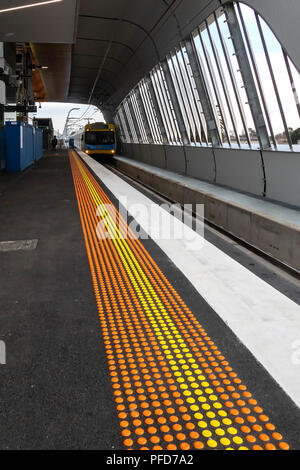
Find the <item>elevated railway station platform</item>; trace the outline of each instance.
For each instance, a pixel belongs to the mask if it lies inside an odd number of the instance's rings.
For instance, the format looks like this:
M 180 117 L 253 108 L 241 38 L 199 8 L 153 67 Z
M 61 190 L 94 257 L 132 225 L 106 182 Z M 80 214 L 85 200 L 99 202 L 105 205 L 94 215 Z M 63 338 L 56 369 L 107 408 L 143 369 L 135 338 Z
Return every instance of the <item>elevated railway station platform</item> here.
M 299 295 L 296 283 L 266 262 L 258 261 L 252 253 L 232 247 L 232 241 L 207 227 L 205 246 L 193 253 L 194 266 L 190 266 L 190 254 L 181 240 L 137 239 L 131 231 L 132 217 L 126 219 L 118 198 L 159 205 L 159 197 L 90 157 L 72 150 L 48 155 L 4 188 L 1 195 L 1 240 L 36 240 L 36 245 L 1 248 L 1 332 L 8 346 L 7 366 L 1 368 L 1 398 L 3 405 L 0 432 L 2 437 L 1 448 L 75 448 L 175 450 L 222 449 L 299 449 L 299 404 L 297 366 L 290 364 L 293 351 L 290 343 L 299 327 Z M 103 210 L 108 211 L 107 227 L 111 237 L 98 237 L 104 225 L 100 224 Z M 247 286 L 247 290 L 239 288 L 239 282 Z
M 296 0 L 109 0 L 1 0 L 0 11 L 0 450 L 102 450 L 106 464 L 127 464 L 140 469 L 144 463 L 174 464 L 173 456 L 192 456 L 194 465 L 202 465 L 203 450 L 208 456 L 241 455 L 222 451 L 251 451 L 250 455 L 289 455 L 289 450 L 300 450 L 300 58 L 299 38 L 300 6 Z M 140 460 L 116 460 L 118 456 L 138 456 Z M 170 456 L 168 463 L 155 457 Z

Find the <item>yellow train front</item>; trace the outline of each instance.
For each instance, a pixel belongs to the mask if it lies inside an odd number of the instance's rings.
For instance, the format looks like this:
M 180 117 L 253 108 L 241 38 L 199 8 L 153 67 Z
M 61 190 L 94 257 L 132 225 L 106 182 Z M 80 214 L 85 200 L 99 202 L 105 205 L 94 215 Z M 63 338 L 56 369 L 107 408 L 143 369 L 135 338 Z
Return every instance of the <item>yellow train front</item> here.
M 82 151 L 89 155 L 109 155 L 113 156 L 116 152 L 116 130 L 114 124 L 98 123 L 94 123 L 86 125 L 81 137 L 81 147 Z

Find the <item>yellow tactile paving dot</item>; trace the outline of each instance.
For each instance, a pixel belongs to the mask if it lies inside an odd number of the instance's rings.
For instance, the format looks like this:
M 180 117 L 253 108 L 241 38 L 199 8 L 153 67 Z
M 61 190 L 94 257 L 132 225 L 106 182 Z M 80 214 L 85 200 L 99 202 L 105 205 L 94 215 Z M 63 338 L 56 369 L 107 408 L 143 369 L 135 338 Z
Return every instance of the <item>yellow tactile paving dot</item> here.
M 132 234 L 122 218 L 112 209 L 111 202 L 98 183 L 75 152 L 70 152 L 70 159 L 87 251 L 107 356 L 113 391 L 125 448 L 132 449 L 183 449 L 255 449 L 289 449 L 288 445 L 264 412 L 262 408 L 239 378 L 221 352 L 189 309 L 138 239 Z M 109 238 L 97 237 L 104 229 L 99 216 L 106 214 L 107 229 L 113 236 Z

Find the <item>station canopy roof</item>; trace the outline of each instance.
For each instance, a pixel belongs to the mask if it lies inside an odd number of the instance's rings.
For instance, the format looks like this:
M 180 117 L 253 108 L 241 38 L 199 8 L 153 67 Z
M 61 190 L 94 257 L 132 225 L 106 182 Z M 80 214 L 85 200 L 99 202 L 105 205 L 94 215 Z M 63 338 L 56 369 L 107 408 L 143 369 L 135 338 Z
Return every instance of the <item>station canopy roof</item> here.
M 50 2 L 46 0 L 1 0 L 0 10 L 37 3 L 45 4 L 0 13 L 0 41 L 7 42 L 30 43 L 35 60 L 40 65 L 48 66 L 47 70 L 42 71 L 47 101 L 55 101 L 97 104 L 100 108 L 113 110 L 133 86 L 191 30 L 191 22 L 196 26 L 205 14 L 210 12 L 212 2 L 217 9 L 219 4 L 218 0 L 203 0 L 195 1 L 185 2 L 174 0 L 84 0 L 59 0 Z
M 27 43 L 31 45 L 35 61 L 42 65 L 46 65 L 49 69 L 41 71 L 45 88 L 47 101 L 90 103 L 98 106 L 103 110 L 113 111 L 125 96 L 152 67 L 165 57 L 167 53 L 190 33 L 199 24 L 221 5 L 219 0 L 63 0 L 1 0 L 0 13 L 0 41 Z M 7 8 L 22 6 L 36 3 L 40 4 L 33 7 L 3 12 Z

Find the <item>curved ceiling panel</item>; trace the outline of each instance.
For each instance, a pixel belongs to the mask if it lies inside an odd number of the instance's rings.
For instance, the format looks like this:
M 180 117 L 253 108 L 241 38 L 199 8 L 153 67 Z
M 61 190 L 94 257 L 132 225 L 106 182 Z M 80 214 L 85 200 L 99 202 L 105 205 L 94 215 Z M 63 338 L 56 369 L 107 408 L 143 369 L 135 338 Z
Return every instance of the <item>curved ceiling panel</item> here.
M 200 0 L 196 2 L 183 0 L 149 0 L 145 1 L 121 0 L 113 0 L 107 2 L 88 0 L 81 0 L 78 19 L 77 36 L 76 41 L 73 47 L 71 77 L 69 99 L 81 102 L 89 102 L 99 106 L 104 110 L 114 109 L 129 90 L 160 60 L 167 54 L 171 47 L 175 45 L 197 25 L 205 17 L 219 6 L 219 0 Z
M 66 61 L 64 65 L 60 52 L 53 49 L 53 44 L 43 44 L 42 56 L 52 65 L 44 75 L 44 81 L 47 88 L 47 100 L 73 101 L 98 105 L 104 110 L 114 110 L 131 89 L 174 47 L 226 0 L 80 0 L 64 0 L 60 3 L 0 15 L 0 40 L 7 40 L 5 34 L 14 33 L 11 40 L 18 41 L 52 43 L 69 43 L 68 50 L 63 52 Z M 269 0 L 249 0 L 244 3 L 251 3 L 270 17 L 270 24 L 281 39 L 286 38 L 282 43 L 289 50 L 297 66 L 298 43 L 291 31 L 297 31 L 299 15 L 295 14 L 299 0 L 288 0 L 291 9 L 286 12 L 282 0 L 273 0 L 277 7 L 270 13 Z M 9 4 L 12 0 L 0 0 Z M 292 25 L 286 28 L 287 21 Z M 17 3 L 22 0 L 13 0 Z

